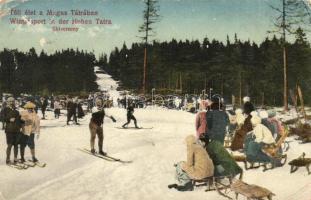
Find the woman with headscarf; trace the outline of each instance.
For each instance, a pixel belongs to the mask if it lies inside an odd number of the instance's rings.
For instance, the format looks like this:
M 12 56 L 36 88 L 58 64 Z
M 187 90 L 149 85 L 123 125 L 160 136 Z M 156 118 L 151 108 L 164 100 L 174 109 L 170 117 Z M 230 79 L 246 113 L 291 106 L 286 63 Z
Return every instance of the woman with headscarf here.
M 249 133 L 246 137 L 244 144 L 244 148 L 246 156 L 247 161 L 252 162 L 257 162 L 268 163 L 273 161 L 274 160 L 262 151 L 262 148 L 267 145 L 273 145 L 275 144 L 275 140 L 272 135 L 271 131 L 265 126 L 261 123 L 261 119 L 258 115 L 253 115 L 251 121 L 251 122 L 253 126 L 253 131 Z
M 195 135 L 188 135 L 185 140 L 187 147 L 187 161 L 183 161 L 176 164 L 176 178 L 180 185 L 172 184 L 167 187 L 174 188 L 180 191 L 189 191 L 193 190 L 192 180 L 200 180 L 209 177 L 213 176 L 214 172 L 214 165 L 207 152 L 202 146 L 196 143 Z

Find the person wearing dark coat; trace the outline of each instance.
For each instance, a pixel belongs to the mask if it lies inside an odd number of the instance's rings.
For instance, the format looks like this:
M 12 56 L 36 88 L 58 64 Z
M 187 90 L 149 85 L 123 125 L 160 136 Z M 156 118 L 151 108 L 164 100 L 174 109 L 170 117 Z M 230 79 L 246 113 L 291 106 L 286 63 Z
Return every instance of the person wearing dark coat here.
M 67 125 L 69 125 L 69 121 L 71 121 L 72 116 L 73 118 L 73 119 L 76 125 L 77 123 L 78 125 L 77 118 L 77 103 L 73 102 L 70 98 L 67 103 Z
M 7 105 L 7 104 L 8 103 L 4 102 L 3 101 L 0 113 L 0 120 L 2 123 L 2 130 L 5 130 L 5 124 L 4 115 L 4 111 Z
M 91 153 L 95 154 L 95 139 L 97 134 L 98 140 L 98 153 L 101 155 L 105 156 L 106 154 L 107 153 L 103 151 L 103 138 L 104 140 L 103 125 L 105 116 L 109 117 L 113 122 L 116 122 L 116 120 L 111 116 L 106 115 L 106 114 L 103 107 L 103 102 L 97 100 L 96 105 L 98 107 L 94 107 L 92 111 L 92 116 L 89 125 L 89 129 L 91 134 L 90 143 L 91 149 Z
M 85 115 L 83 110 L 82 105 L 83 104 L 79 103 L 77 105 L 78 114 L 78 118 L 83 118 Z
M 222 104 L 217 97 L 216 99 L 212 99 L 212 101 L 211 110 L 206 112 L 206 117 L 207 125 L 208 129 L 206 135 L 209 139 L 209 140 L 214 141 L 214 140 L 218 141 L 222 144 L 224 144 L 224 140 L 227 129 L 229 125 L 229 118 L 227 114 L 222 108 Z
M 47 98 L 41 98 L 41 107 L 42 115 L 43 115 L 42 119 L 45 119 L 45 112 L 48 105 L 48 101 Z
M 3 116 L 4 120 L 6 124 L 5 130 L 6 136 L 7 145 L 6 156 L 6 164 L 10 164 L 11 162 L 10 160 L 11 150 L 14 145 L 14 163 L 17 163 L 18 150 L 18 146 L 20 137 L 20 134 L 23 122 L 19 113 L 16 109 L 15 106 L 15 98 L 11 97 L 7 99 L 8 104 L 4 111 Z
M 133 120 L 135 125 L 135 128 L 139 128 L 137 125 L 137 121 L 134 115 L 133 116 L 134 110 L 134 104 L 132 103 L 128 106 L 127 111 L 127 121 L 122 127 L 124 128 L 129 124 L 131 120 Z
M 255 111 L 255 107 L 254 106 L 250 101 L 250 97 L 247 96 L 243 98 L 243 104 L 244 102 L 243 109 L 243 113 L 247 115 L 251 115 L 249 114 L 253 111 Z

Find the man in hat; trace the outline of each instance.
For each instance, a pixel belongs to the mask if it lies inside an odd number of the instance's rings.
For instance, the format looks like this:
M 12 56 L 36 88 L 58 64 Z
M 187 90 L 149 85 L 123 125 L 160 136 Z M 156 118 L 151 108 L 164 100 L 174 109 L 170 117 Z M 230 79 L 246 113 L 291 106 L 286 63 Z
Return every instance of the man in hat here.
M 22 127 L 21 144 L 20 149 L 21 158 L 21 162 L 25 162 L 24 156 L 25 148 L 27 145 L 30 149 L 30 150 L 32 157 L 32 161 L 34 162 L 38 162 L 38 160 L 35 156 L 35 144 L 34 140 L 35 134 L 37 135 L 37 139 L 39 138 L 40 130 L 40 121 L 39 117 L 34 110 L 36 106 L 31 102 L 27 102 L 24 106 L 25 110 L 21 112 L 21 118 L 24 122 L 23 126 Z
M 96 103 L 96 107 L 94 107 L 92 111 L 92 116 L 89 125 L 90 132 L 91 136 L 90 141 L 91 151 L 94 155 L 95 153 L 95 139 L 97 134 L 98 140 L 98 146 L 99 154 L 105 156 L 106 154 L 107 153 L 103 151 L 103 141 L 104 137 L 103 130 L 104 117 L 106 116 L 110 118 L 113 122 L 116 122 L 116 120 L 111 116 L 106 115 L 105 111 L 104 110 L 104 104 L 103 99 L 98 98 L 95 103 Z
M 18 147 L 19 140 L 20 136 L 20 131 L 22 126 L 22 122 L 21 117 L 15 106 L 15 100 L 13 97 L 9 97 L 7 101 L 7 106 L 3 112 L 3 118 L 6 124 L 5 130 L 6 136 L 7 145 L 6 156 L 6 162 L 7 164 L 11 164 L 10 158 L 11 152 L 12 147 L 14 146 L 14 163 L 17 163 Z

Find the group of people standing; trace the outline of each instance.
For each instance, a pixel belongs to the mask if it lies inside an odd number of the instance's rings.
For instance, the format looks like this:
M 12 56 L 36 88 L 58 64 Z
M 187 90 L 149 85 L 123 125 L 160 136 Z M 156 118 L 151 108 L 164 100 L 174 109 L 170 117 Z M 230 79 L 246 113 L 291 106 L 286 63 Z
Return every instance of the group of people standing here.
M 7 146 L 6 155 L 6 164 L 17 164 L 18 162 L 25 163 L 25 149 L 27 145 L 29 147 L 33 162 L 39 162 L 35 155 L 35 134 L 39 139 L 40 131 L 40 120 L 35 110 L 36 106 L 35 104 L 29 101 L 23 106 L 24 110 L 18 111 L 15 104 L 15 100 L 12 96 L 7 99 L 7 104 L 5 108 L 3 108 L 2 115 L 3 120 L 5 123 L 5 130 Z M 11 158 L 11 151 L 13 147 L 14 157 L 12 162 Z M 20 146 L 20 159 L 18 159 L 18 146 Z

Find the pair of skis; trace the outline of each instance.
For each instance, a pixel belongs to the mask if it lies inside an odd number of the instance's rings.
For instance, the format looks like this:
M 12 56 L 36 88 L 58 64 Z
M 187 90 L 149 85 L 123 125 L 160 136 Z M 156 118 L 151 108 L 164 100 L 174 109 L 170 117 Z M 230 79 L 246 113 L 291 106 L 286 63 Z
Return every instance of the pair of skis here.
M 25 170 L 29 168 L 29 167 L 33 167 L 37 166 L 43 168 L 46 166 L 46 163 L 36 162 L 31 161 L 33 160 L 29 160 L 22 163 L 23 162 L 20 162 L 7 164 L 7 166 L 20 170 Z
M 118 162 L 126 164 L 127 163 L 132 163 L 132 161 L 125 161 L 118 158 L 113 157 L 108 155 L 103 155 L 96 153 L 98 152 L 94 153 L 93 153 L 89 150 L 84 148 L 84 149 L 79 148 L 78 150 L 79 150 L 83 152 L 96 157 L 99 158 L 103 159 L 107 161 Z
M 153 129 L 153 127 L 145 127 L 147 128 L 143 127 L 136 127 L 138 128 L 134 127 L 116 127 L 114 128 L 123 129 Z

